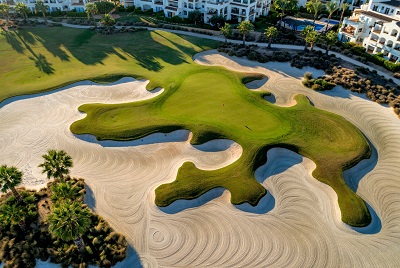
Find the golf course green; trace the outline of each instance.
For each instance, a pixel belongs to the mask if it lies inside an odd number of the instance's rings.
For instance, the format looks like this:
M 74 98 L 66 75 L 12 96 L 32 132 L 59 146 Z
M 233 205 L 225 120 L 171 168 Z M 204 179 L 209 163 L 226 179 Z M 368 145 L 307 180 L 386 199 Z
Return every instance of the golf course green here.
M 332 187 L 337 194 L 343 222 L 353 226 L 364 226 L 370 224 L 371 218 L 364 201 L 345 184 L 342 172 L 370 155 L 369 145 L 360 131 L 342 117 L 313 107 L 305 96 L 296 96 L 297 105 L 290 107 L 280 107 L 266 101 L 263 97 L 266 93 L 252 92 L 244 86 L 243 81 L 262 78 L 257 74 L 235 73 L 220 67 L 197 66 L 191 59 L 195 53 L 217 46 L 215 42 L 159 31 L 110 36 L 97 36 L 89 30 L 63 29 L 62 33 L 53 29 L 31 29 L 0 35 L 0 55 L 5 55 L 7 59 L 1 58 L 0 81 L 5 81 L 4 92 L 0 92 L 0 100 L 13 96 L 49 90 L 79 80 L 109 81 L 125 76 L 150 79 L 149 89 L 162 86 L 166 91 L 151 100 L 120 104 L 85 104 L 78 109 L 87 114 L 85 118 L 73 123 L 70 128 L 74 134 L 92 134 L 99 139 L 124 140 L 133 140 L 158 132 L 169 132 L 180 129 L 187 129 L 193 133 L 192 144 L 199 144 L 218 138 L 230 139 L 242 145 L 243 153 L 237 161 L 221 169 L 209 171 L 200 170 L 189 162 L 183 164 L 174 182 L 159 186 L 156 190 L 156 205 L 167 206 L 178 199 L 193 199 L 216 187 L 223 187 L 230 191 L 232 204 L 250 203 L 254 207 L 267 191 L 254 177 L 255 170 L 266 162 L 266 152 L 272 147 L 282 147 L 290 149 L 313 160 L 317 166 L 313 173 L 314 177 Z M 18 51 L 12 43 L 17 42 L 20 46 Z M 25 68 L 26 74 L 21 73 Z

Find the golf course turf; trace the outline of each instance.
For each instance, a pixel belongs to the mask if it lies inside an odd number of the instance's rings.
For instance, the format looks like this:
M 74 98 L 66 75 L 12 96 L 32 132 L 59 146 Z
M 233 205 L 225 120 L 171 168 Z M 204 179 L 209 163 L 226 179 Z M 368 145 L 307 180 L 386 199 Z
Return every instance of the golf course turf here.
M 355 226 L 364 226 L 370 223 L 371 218 L 364 201 L 347 186 L 342 177 L 342 172 L 370 155 L 370 148 L 361 132 L 342 117 L 313 107 L 305 96 L 296 96 L 297 105 L 285 108 L 271 104 L 262 98 L 262 93 L 249 91 L 243 84 L 243 79 L 260 75 L 235 73 L 219 67 L 199 66 L 192 61 L 192 56 L 196 53 L 215 46 L 216 42 L 180 36 L 164 32 L 145 32 L 107 37 L 94 35 L 88 30 L 62 29 L 63 34 L 51 29 L 36 29 L 4 34 L 0 38 L 0 54 L 7 53 L 7 59 L 1 66 L 2 78 L 7 84 L 0 96 L 0 100 L 16 95 L 45 91 L 72 82 L 85 79 L 105 80 L 125 76 L 150 79 L 149 89 L 162 86 L 166 92 L 150 100 L 121 104 L 85 104 L 78 109 L 87 114 L 85 118 L 72 124 L 71 131 L 76 134 L 93 134 L 99 139 L 129 140 L 136 139 L 158 132 L 169 132 L 179 129 L 187 129 L 193 132 L 192 144 L 200 144 L 216 138 L 232 139 L 243 147 L 243 153 L 237 161 L 221 169 L 209 171 L 200 170 L 188 162 L 182 165 L 174 182 L 159 186 L 156 190 L 156 205 L 166 206 L 179 199 L 193 199 L 216 187 L 223 187 L 231 192 L 231 203 L 236 204 L 247 202 L 254 206 L 267 191 L 254 177 L 254 171 L 266 162 L 266 152 L 272 147 L 285 147 L 313 160 L 318 165 L 312 176 L 332 187 L 337 194 L 343 222 Z M 10 49 L 12 42 L 19 42 L 23 50 Z M 17 69 L 24 66 L 27 70 L 26 77 Z

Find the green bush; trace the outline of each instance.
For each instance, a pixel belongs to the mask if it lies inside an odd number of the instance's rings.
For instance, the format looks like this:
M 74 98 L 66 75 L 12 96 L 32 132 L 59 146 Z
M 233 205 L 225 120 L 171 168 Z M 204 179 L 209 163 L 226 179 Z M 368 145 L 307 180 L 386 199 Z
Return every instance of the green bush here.
M 172 22 L 177 23 L 182 23 L 183 21 L 184 20 L 180 17 L 178 16 L 173 16 L 172 18 Z
M 108 13 L 116 6 L 111 2 L 106 2 L 100 1 L 102 2 L 95 2 L 95 4 L 97 8 L 99 13 L 102 14 Z
M 151 8 L 149 9 L 144 11 L 144 14 L 149 15 L 153 15 L 154 11 L 153 13 L 153 8 Z

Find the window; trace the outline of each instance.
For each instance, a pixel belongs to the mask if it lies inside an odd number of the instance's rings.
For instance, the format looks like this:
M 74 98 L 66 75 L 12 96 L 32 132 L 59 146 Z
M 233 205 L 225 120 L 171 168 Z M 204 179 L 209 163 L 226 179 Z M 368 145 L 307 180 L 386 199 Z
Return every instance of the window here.
M 400 15 L 400 11 L 397 11 L 396 15 Z
M 187 11 L 184 11 L 184 15 L 187 15 Z
M 378 11 L 378 6 L 376 5 L 373 6 L 373 11 Z
M 384 13 L 387 14 L 388 14 L 390 9 L 388 8 L 386 8 Z

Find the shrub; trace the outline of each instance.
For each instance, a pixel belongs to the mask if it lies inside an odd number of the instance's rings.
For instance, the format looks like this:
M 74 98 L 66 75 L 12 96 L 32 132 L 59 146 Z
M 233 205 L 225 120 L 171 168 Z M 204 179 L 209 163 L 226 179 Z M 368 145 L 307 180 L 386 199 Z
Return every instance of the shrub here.
M 108 13 L 116 6 L 111 2 L 102 1 L 100 2 L 94 2 L 97 8 L 99 13 L 102 14 Z
M 313 75 L 311 72 L 306 72 L 304 75 L 304 79 L 308 80 L 312 79 Z

